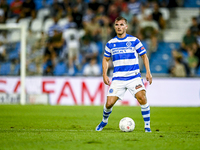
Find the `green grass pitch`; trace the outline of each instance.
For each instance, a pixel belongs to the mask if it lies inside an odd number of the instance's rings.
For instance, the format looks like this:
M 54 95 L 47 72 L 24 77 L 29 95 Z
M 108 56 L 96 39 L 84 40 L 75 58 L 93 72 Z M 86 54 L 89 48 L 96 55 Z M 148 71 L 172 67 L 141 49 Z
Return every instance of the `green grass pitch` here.
M 27 105 L 23 106 L 17 105 L 0 105 L 0 150 L 78 150 L 157 150 L 196 150 L 200 149 L 200 107 L 151 107 L 151 125 L 152 133 L 145 133 L 143 119 L 140 111 L 140 107 L 122 106 L 114 106 L 113 111 L 109 119 L 108 125 L 100 132 L 96 132 L 95 128 L 102 119 L 103 106 L 54 106 L 32 105 Z M 133 118 L 136 124 L 135 130 L 132 132 L 121 132 L 118 127 L 119 121 L 124 117 L 129 117 Z

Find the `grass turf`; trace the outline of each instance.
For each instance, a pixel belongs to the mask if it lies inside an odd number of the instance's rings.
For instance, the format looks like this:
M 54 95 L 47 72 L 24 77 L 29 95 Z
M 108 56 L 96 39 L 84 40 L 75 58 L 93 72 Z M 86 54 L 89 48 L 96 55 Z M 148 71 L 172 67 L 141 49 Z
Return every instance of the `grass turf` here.
M 24 106 L 16 105 L 0 105 L 0 150 L 49 150 L 53 149 L 72 150 L 100 150 L 104 149 L 111 150 L 140 150 L 146 149 L 149 150 L 184 150 L 188 149 L 195 150 L 200 149 L 200 107 L 151 107 L 151 125 L 152 133 L 145 133 L 143 119 L 140 111 L 140 107 L 120 106 L 114 106 L 113 111 L 109 119 L 108 125 L 100 132 L 96 132 L 95 128 L 101 120 L 103 107 L 101 106 L 54 106 L 28 105 Z M 130 117 L 134 119 L 136 126 L 134 131 L 126 133 L 119 130 L 118 126 L 119 120 L 124 117 Z

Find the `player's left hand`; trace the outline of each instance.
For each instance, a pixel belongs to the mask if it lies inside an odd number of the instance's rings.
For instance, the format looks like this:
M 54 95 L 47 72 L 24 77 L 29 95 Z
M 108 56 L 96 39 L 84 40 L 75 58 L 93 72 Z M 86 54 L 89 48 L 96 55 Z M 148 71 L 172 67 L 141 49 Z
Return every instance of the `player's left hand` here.
M 153 83 L 152 82 L 152 77 L 151 73 L 147 73 L 146 76 L 146 80 L 149 81 L 149 84 Z

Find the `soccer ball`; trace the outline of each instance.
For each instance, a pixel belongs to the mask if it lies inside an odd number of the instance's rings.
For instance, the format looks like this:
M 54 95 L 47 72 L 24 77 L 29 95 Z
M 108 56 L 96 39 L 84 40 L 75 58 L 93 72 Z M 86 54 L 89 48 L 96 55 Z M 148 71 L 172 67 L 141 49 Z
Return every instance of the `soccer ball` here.
M 128 117 L 124 117 L 126 118 L 122 118 L 119 123 L 119 127 L 121 131 L 125 132 L 129 132 L 133 131 L 135 127 L 135 123 L 134 120 Z

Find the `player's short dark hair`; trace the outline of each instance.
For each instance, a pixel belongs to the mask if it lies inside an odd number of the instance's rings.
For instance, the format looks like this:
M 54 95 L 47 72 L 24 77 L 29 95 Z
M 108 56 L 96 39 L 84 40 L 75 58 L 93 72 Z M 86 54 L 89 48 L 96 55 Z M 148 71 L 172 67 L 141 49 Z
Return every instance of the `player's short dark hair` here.
M 116 18 L 115 21 L 116 22 L 117 21 L 124 20 L 127 25 L 127 19 L 121 16 L 120 16 Z

